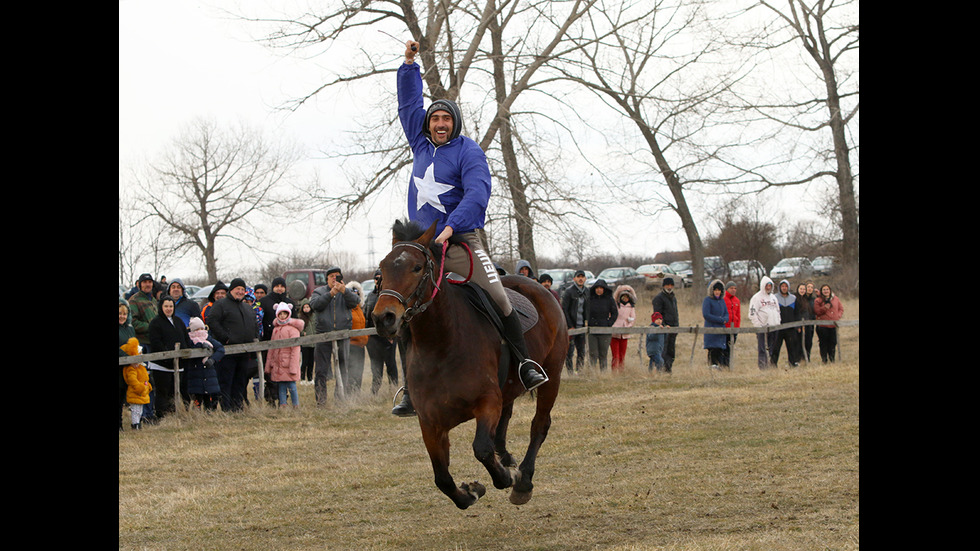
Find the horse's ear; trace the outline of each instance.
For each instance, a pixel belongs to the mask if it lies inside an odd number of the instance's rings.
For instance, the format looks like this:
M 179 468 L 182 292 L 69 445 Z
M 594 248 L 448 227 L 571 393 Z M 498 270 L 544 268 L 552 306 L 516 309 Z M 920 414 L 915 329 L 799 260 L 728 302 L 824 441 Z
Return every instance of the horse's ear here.
M 436 222 L 434 221 L 430 226 L 416 241 L 418 243 L 428 248 L 435 236 L 436 228 Z

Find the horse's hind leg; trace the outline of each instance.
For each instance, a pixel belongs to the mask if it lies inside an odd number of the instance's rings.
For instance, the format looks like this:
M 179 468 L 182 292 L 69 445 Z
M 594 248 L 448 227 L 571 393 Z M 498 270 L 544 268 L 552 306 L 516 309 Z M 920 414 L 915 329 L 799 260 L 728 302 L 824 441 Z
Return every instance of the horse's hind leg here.
M 474 503 L 485 494 L 485 487 L 477 482 L 463 483 L 457 488 L 448 468 L 450 460 L 448 430 L 434 428 L 420 422 L 424 443 L 428 452 L 433 469 L 435 483 L 438 488 L 451 499 L 458 508 L 465 509 Z
M 524 458 L 519 468 L 519 475 L 515 481 L 509 499 L 513 504 L 518 505 L 524 504 L 530 500 L 533 488 L 532 478 L 534 474 L 536 456 L 548 433 L 551 423 L 550 412 L 556 400 L 558 387 L 557 381 L 550 381 L 537 389 L 538 393 L 536 405 L 536 411 L 531 424 L 530 441 Z

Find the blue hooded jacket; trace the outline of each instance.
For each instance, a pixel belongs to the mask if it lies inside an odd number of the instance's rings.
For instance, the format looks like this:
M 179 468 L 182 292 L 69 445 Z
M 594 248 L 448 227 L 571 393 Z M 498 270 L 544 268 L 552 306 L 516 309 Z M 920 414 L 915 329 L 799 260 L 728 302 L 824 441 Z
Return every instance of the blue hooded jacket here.
M 491 178 L 485 153 L 473 139 L 460 135 L 462 123 L 458 106 L 447 100 L 436 100 L 428 111 L 424 108 L 420 67 L 415 63 L 410 65 L 402 63 L 397 72 L 397 86 L 400 121 L 413 153 L 413 165 L 408 194 L 408 218 L 426 229 L 435 221 L 437 236 L 447 225 L 452 227 L 455 234 L 471 232 L 484 226 L 491 188 Z M 437 147 L 432 143 L 425 132 L 428 115 L 435 106 L 450 113 L 453 118 L 453 133 L 447 143 Z

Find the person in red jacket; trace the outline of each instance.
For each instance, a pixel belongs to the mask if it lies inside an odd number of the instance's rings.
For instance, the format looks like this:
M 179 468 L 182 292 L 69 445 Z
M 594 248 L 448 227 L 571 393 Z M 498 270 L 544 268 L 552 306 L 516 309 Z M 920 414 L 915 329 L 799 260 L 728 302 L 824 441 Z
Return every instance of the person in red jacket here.
M 741 324 L 740 301 L 737 296 L 737 287 L 735 282 L 731 281 L 726 284 L 726 288 L 724 298 L 728 311 L 728 317 L 729 321 L 724 326 L 739 328 Z M 727 345 L 722 354 L 721 362 L 724 367 L 729 367 L 731 360 L 731 353 L 737 338 L 737 333 L 728 334 Z
M 814 301 L 814 312 L 816 320 L 840 320 L 844 309 L 837 296 L 832 293 L 832 289 L 827 283 L 820 287 L 820 293 Z M 816 332 L 819 342 L 819 347 L 821 358 L 824 363 L 835 361 L 835 353 L 837 342 L 837 327 L 833 324 L 827 325 L 817 325 Z

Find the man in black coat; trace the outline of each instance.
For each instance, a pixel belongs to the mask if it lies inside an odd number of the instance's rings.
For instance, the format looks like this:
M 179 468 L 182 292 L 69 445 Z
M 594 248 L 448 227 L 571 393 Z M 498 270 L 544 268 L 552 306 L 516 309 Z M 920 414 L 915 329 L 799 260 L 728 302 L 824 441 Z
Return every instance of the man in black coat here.
M 561 299 L 562 309 L 565 315 L 567 329 L 574 329 L 584 327 L 589 318 L 588 288 L 585 287 L 585 271 L 577 270 L 573 277 L 573 283 L 562 292 Z M 572 356 L 577 353 L 574 372 L 580 371 L 585 362 L 586 333 L 569 336 L 570 341 L 566 358 L 566 368 L 569 373 L 573 373 L 572 362 Z
M 679 316 L 676 297 L 673 292 L 674 286 L 674 280 L 670 277 L 665 277 L 662 286 L 662 291 L 655 296 L 652 301 L 653 307 L 653 311 L 661 313 L 664 327 L 674 327 L 679 326 Z M 675 348 L 677 333 L 665 333 L 664 346 L 662 355 L 664 362 L 663 372 L 672 373 L 672 365 L 675 355 Z
M 218 300 L 209 310 L 207 322 L 211 335 L 225 346 L 235 344 L 243 344 L 252 342 L 259 337 L 253 308 L 243 301 L 246 290 L 246 283 L 240 278 L 235 278 L 229 285 L 228 294 L 225 298 Z M 218 367 L 222 407 L 223 411 L 241 411 L 245 405 L 248 380 L 248 368 L 253 360 L 251 353 L 225 354 Z

